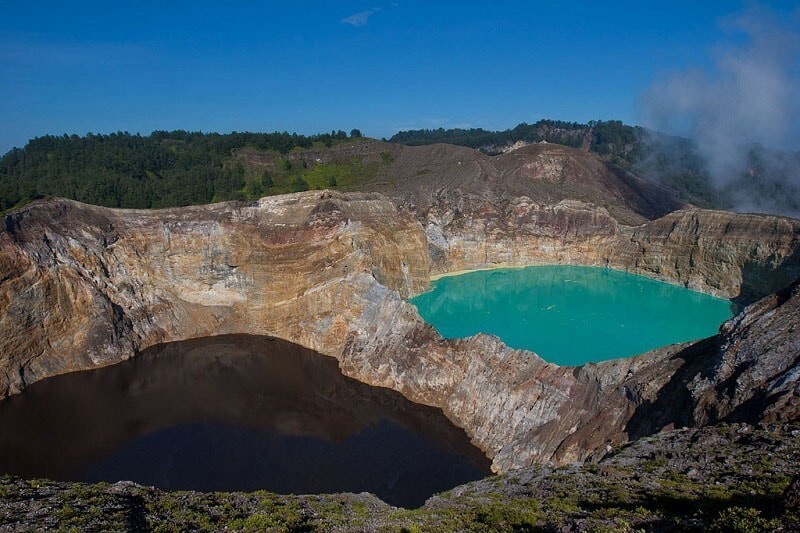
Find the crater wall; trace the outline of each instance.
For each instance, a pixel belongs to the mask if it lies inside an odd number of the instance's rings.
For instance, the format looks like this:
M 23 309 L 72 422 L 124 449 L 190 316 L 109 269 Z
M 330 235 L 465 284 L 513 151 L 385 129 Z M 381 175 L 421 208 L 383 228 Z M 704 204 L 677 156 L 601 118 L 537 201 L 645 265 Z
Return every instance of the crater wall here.
M 599 455 L 627 439 L 678 424 L 700 424 L 727 416 L 758 417 L 777 404 L 774 416 L 791 416 L 796 392 L 798 295 L 796 286 L 755 305 L 727 325 L 720 336 L 700 344 L 670 347 L 634 358 L 575 368 L 550 365 L 531 352 L 511 350 L 494 338 L 482 335 L 462 340 L 443 340 L 402 298 L 424 291 L 431 273 L 504 264 L 568 263 L 609 265 L 648 274 L 716 293 L 754 299 L 786 286 L 797 274 L 798 222 L 787 219 L 691 210 L 678 212 L 637 227 L 622 227 L 600 208 L 569 201 L 543 207 L 520 197 L 499 210 L 440 207 L 423 214 L 396 205 L 380 194 L 315 191 L 245 202 L 155 211 L 110 210 L 57 199 L 34 204 L 6 215 L 0 238 L 0 397 L 7 396 L 46 376 L 112 364 L 158 343 L 229 333 L 273 335 L 337 358 L 344 373 L 361 381 L 398 390 L 412 400 L 440 408 L 486 452 L 498 472 L 537 462 L 569 462 Z M 672 403 L 664 397 L 670 386 L 683 392 L 682 402 Z
M 563 263 L 610 267 L 661 279 L 714 295 L 749 303 L 785 287 L 800 275 L 800 221 L 788 218 L 695 209 L 679 210 L 634 227 L 621 225 L 603 208 L 572 200 L 562 201 L 554 205 L 540 205 L 525 197 L 518 197 L 512 201 L 496 204 L 475 198 L 457 207 L 445 201 L 417 215 L 426 230 L 430 242 L 431 270 L 433 274 L 492 267 Z

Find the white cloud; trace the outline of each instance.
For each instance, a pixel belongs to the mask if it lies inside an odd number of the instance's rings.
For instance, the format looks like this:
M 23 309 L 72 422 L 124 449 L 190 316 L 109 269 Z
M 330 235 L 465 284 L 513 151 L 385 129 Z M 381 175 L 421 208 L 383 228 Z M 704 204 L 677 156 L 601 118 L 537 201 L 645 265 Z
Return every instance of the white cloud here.
M 369 18 L 375 13 L 381 9 L 379 8 L 372 8 L 370 9 L 355 13 L 347 17 L 343 18 L 340 22 L 344 24 L 348 24 L 354 27 L 360 27 L 365 26 L 368 22 Z

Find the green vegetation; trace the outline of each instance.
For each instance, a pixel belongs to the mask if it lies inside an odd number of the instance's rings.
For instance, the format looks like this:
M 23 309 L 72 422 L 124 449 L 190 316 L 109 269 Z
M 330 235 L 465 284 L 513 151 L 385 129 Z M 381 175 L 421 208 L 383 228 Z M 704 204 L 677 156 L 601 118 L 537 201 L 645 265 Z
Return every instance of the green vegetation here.
M 13 149 L 0 159 L 0 212 L 45 196 L 60 196 L 107 207 L 152 208 L 200 204 L 223 200 L 257 198 L 264 195 L 329 186 L 325 175 L 304 177 L 304 172 L 313 170 L 313 166 L 293 159 L 295 152 L 313 149 L 322 151 L 349 139 L 344 131 L 311 136 L 283 133 L 242 133 L 220 134 L 179 131 L 157 131 L 148 136 L 134 135 L 124 132 L 102 135 L 45 136 L 31 140 L 23 149 Z M 328 169 L 339 184 L 345 185 L 363 177 L 366 170 L 345 163 L 345 169 Z M 271 164 L 269 156 L 264 164 L 253 164 L 238 155 L 247 150 L 269 154 L 281 164 Z M 362 137 L 358 130 L 353 130 L 350 139 Z
M 782 525 L 780 521 L 776 519 L 769 520 L 762 517 L 761 512 L 757 509 L 746 507 L 730 507 L 720 512 L 716 520 L 712 521 L 711 531 L 742 533 L 758 533 L 766 531 L 780 530 Z
M 419 509 L 393 509 L 371 495 L 344 494 L 296 496 L 266 492 L 228 493 L 167 492 L 131 484 L 121 485 L 68 483 L 0 477 L 0 526 L 13 530 L 24 522 L 26 529 L 56 528 L 60 530 L 247 531 L 484 531 L 540 531 L 568 530 L 607 531 L 696 530 L 747 532 L 797 529 L 800 522 L 796 506 L 787 504 L 787 487 L 797 474 L 797 455 L 800 449 L 790 426 L 774 434 L 759 430 L 740 432 L 741 426 L 721 427 L 677 435 L 678 440 L 663 439 L 621 450 L 621 460 L 552 469 L 535 466 L 507 475 L 488 478 L 439 495 Z M 661 451 L 671 454 L 671 460 L 661 459 Z
M 645 130 L 639 127 L 628 126 L 619 121 L 591 121 L 585 124 L 551 120 L 541 120 L 533 124 L 522 123 L 511 129 L 500 131 L 488 131 L 480 128 L 466 129 L 429 129 L 402 131 L 392 137 L 390 141 L 408 145 L 420 145 L 436 143 L 447 143 L 479 149 L 490 154 L 498 153 L 505 147 L 520 141 L 528 143 L 548 142 L 577 148 L 586 147 L 591 151 L 608 157 L 624 166 L 630 163 Z
M 362 164 L 356 157 L 349 160 L 341 162 L 324 164 L 318 164 L 304 173 L 304 177 L 312 188 L 318 189 L 336 187 L 343 189 L 350 189 L 365 180 L 372 177 L 375 173 L 380 165 L 375 163 Z
M 304 521 L 299 504 L 295 500 L 280 501 L 267 495 L 260 503 L 260 510 L 245 518 L 234 519 L 225 526 L 229 529 L 240 531 L 261 531 L 274 530 L 283 531 L 300 529 Z
M 119 132 L 108 135 L 45 136 L 31 140 L 24 148 L 11 150 L 0 159 L 0 213 L 45 196 L 59 196 L 108 207 L 143 208 L 172 207 L 228 200 L 245 200 L 276 194 L 326 188 L 351 190 L 375 175 L 379 166 L 393 163 L 395 155 L 387 151 L 381 152 L 379 162 L 367 162 L 351 156 L 341 160 L 318 157 L 342 142 L 365 142 L 361 132 L 354 128 L 349 135 L 342 130 L 311 136 L 283 133 L 237 133 L 223 134 L 177 131 L 157 131 L 147 136 Z M 715 187 L 695 144 L 690 140 L 664 135 L 615 121 L 591 121 L 585 124 L 542 119 L 534 124 L 523 123 L 505 131 L 490 131 L 478 128 L 400 131 L 390 141 L 411 146 L 441 142 L 470 147 L 495 155 L 517 141 L 532 143 L 544 141 L 592 151 L 611 163 L 672 189 L 682 199 L 702 207 L 728 208 L 734 206 L 792 213 L 800 212 L 800 190 L 796 181 L 800 152 L 775 152 L 756 145 L 743 154 L 745 172 L 740 176 L 732 176 L 724 187 Z
M 392 137 L 390 141 L 413 146 L 437 143 L 447 143 L 484 150 L 488 153 L 493 153 L 502 146 L 520 141 L 529 142 L 538 142 L 545 141 L 580 148 L 589 132 L 589 125 L 576 123 L 550 120 L 541 120 L 533 124 L 522 123 L 512 129 L 501 131 L 490 131 L 479 128 L 465 129 L 446 129 L 440 128 L 431 130 L 427 129 L 403 131 L 399 132 Z

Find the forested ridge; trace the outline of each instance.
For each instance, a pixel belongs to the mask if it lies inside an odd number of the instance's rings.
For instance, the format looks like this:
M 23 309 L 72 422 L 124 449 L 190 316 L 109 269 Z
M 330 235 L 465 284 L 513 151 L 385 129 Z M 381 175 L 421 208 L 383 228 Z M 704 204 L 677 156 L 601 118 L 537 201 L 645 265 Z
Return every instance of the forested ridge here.
M 479 149 L 491 155 L 502 152 L 507 147 L 517 142 L 535 143 L 544 141 L 579 148 L 587 148 L 593 152 L 627 158 L 638 145 L 643 128 L 626 125 L 619 121 L 591 121 L 585 124 L 553 120 L 540 120 L 533 124 L 521 123 L 513 128 L 499 131 L 491 131 L 480 128 L 462 129 L 426 129 L 402 131 L 394 135 L 390 141 L 413 146 L 439 142 L 459 145 Z
M 375 167 L 353 160 L 326 165 L 292 163 L 288 157 L 269 168 L 253 168 L 234 155 L 244 149 L 273 152 L 285 155 L 293 151 L 330 147 L 334 144 L 361 137 L 359 130 L 340 131 L 310 136 L 285 133 L 235 133 L 225 134 L 180 131 L 156 131 L 146 136 L 126 133 L 48 136 L 33 139 L 22 149 L 13 149 L 0 159 L 0 210 L 7 210 L 44 196 L 60 196 L 107 207 L 152 208 L 189 205 L 236 199 L 251 199 L 266 195 L 326 187 L 355 187 L 374 173 Z M 629 168 L 638 148 L 639 128 L 627 126 L 618 121 L 579 123 L 543 120 L 531 125 L 523 123 L 510 130 L 492 132 L 480 129 L 424 130 L 398 132 L 390 142 L 413 145 L 443 142 L 480 149 L 489 153 L 498 153 L 513 142 L 550 142 L 593 151 Z
M 95 134 L 54 136 L 49 135 L 33 139 L 22 149 L 14 148 L 0 159 L 0 210 L 6 210 L 44 196 L 60 196 L 107 207 L 150 208 L 180 206 L 251 197 L 269 193 L 269 187 L 275 187 L 275 193 L 286 192 L 293 187 L 300 190 L 309 186 L 300 180 L 285 186 L 277 186 L 271 175 L 263 174 L 248 180 L 245 169 L 232 158 L 236 151 L 245 148 L 287 154 L 293 150 L 311 148 L 318 145 L 323 148 L 362 134 L 354 129 L 349 136 L 343 131 L 309 136 L 285 133 L 236 133 L 225 134 L 177 131 L 156 131 L 146 136 L 121 132 L 104 135 Z
M 370 158 L 354 155 L 321 163 L 316 156 L 341 143 L 367 142 L 355 128 L 348 134 L 341 130 L 310 136 L 278 132 L 268 133 L 235 132 L 226 134 L 179 131 L 156 131 L 146 136 L 128 133 L 46 136 L 33 139 L 22 149 L 15 148 L 0 158 L 0 212 L 45 196 L 59 196 L 101 206 L 131 208 L 159 208 L 258 198 L 262 196 L 322 188 L 355 189 L 374 178 L 380 167 L 391 164 L 390 152 L 373 153 Z M 533 124 L 522 123 L 503 132 L 480 129 L 443 129 L 400 131 L 389 142 L 414 146 L 436 143 L 446 143 L 478 149 L 495 156 L 518 143 L 550 142 L 595 153 L 612 163 L 673 190 L 680 198 L 701 207 L 732 208 L 800 215 L 800 152 L 779 152 L 756 145 L 743 148 L 745 167 L 722 184 L 715 184 L 693 140 L 664 135 L 617 121 L 591 121 L 586 124 L 543 119 Z

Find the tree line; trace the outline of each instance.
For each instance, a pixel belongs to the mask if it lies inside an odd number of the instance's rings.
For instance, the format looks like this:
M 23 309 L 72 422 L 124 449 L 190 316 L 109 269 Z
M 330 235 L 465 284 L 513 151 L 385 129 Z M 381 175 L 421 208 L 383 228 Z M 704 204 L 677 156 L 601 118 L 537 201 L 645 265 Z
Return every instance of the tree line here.
M 32 139 L 22 149 L 14 148 L 0 159 L 0 212 L 44 196 L 60 196 L 107 207 L 152 208 L 180 206 L 241 198 L 246 184 L 241 167 L 232 163 L 234 151 L 244 148 L 275 151 L 284 154 L 296 149 L 306 149 L 318 144 L 323 147 L 361 136 L 359 130 L 352 130 L 350 136 L 342 130 L 308 136 L 283 132 L 265 133 L 235 132 L 228 134 L 176 131 L 156 131 L 146 136 L 124 132 L 108 134 L 45 136 Z
M 157 131 L 145 136 L 127 133 L 45 136 L 32 139 L 23 149 L 14 148 L 0 159 L 0 212 L 45 196 L 59 196 L 97 205 L 128 208 L 157 208 L 209 203 L 217 201 L 258 198 L 263 195 L 322 188 L 353 189 L 373 177 L 379 164 L 364 164 L 357 159 L 321 164 L 301 159 L 293 165 L 285 155 L 296 150 L 321 149 L 363 137 L 356 128 L 348 134 L 341 130 L 307 136 L 283 132 L 263 133 L 237 132 L 225 134 L 182 131 Z M 793 214 L 800 213 L 800 152 L 777 152 L 758 145 L 743 147 L 744 165 L 740 175 L 730 176 L 723 184 L 712 180 L 693 140 L 670 136 L 615 121 L 591 121 L 587 123 L 541 120 L 533 124 L 522 123 L 511 129 L 496 132 L 477 128 L 398 131 L 389 141 L 413 146 L 441 142 L 476 148 L 495 155 L 518 141 L 555 143 L 595 152 L 609 162 L 671 189 L 682 199 L 703 207 L 727 208 L 738 207 Z M 277 153 L 273 167 L 253 166 L 235 155 L 244 148 Z

